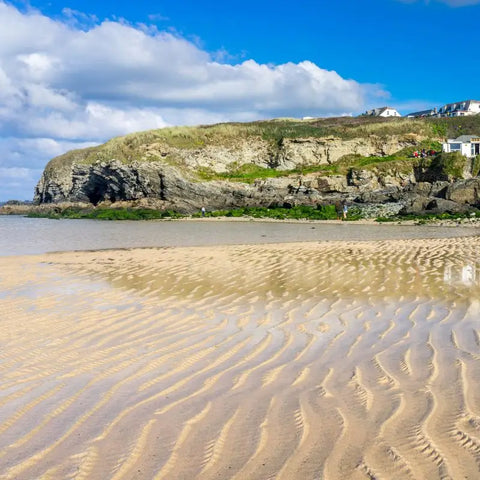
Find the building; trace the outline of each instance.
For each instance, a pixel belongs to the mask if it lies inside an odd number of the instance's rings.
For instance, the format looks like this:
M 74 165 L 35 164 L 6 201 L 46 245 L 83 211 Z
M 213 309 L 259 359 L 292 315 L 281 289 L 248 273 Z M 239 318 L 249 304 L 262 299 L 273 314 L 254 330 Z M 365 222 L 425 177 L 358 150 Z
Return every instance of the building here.
M 466 100 L 466 101 L 450 103 L 443 106 L 437 109 L 436 107 L 432 109 L 409 113 L 407 116 L 408 118 L 429 117 L 449 117 L 466 116 L 480 114 L 480 101 L 474 100 Z
M 407 118 L 421 118 L 425 117 L 436 116 L 438 112 L 436 106 L 435 108 L 416 112 L 414 112 L 407 114 Z
M 389 117 L 401 117 L 401 114 L 395 109 L 391 107 L 387 107 L 376 108 L 367 111 L 361 116 Z
M 463 135 L 455 139 L 448 139 L 446 143 L 443 144 L 443 151 L 447 153 L 454 152 L 459 152 L 463 155 L 470 158 L 480 154 L 480 136 L 467 135 Z
M 480 113 L 480 101 L 472 100 L 465 100 L 467 101 L 458 102 L 447 104 L 441 107 L 438 111 L 437 116 L 442 117 L 453 117 L 462 116 L 475 115 Z

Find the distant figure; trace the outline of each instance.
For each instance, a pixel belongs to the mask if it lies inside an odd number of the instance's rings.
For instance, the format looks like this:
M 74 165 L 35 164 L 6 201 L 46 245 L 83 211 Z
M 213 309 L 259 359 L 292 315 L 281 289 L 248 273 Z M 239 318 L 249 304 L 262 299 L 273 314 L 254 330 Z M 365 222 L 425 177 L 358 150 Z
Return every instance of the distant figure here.
M 343 211 L 342 204 L 340 201 L 336 201 L 338 202 L 335 202 L 335 209 L 337 216 L 337 220 L 339 220 L 341 219 L 342 211 Z
M 206 211 L 205 207 L 202 206 L 201 211 L 201 216 L 204 217 L 205 217 Z
M 345 220 L 347 219 L 348 207 L 346 203 L 344 203 L 343 206 L 343 219 Z

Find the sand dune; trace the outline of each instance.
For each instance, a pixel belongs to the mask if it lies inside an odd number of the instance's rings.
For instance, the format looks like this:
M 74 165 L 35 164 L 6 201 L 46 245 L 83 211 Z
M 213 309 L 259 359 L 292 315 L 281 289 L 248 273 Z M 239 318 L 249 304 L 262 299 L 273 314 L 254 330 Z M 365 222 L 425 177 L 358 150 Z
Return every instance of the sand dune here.
M 449 239 L 367 242 L 341 242 L 80 252 L 0 259 L 0 479 L 326 479 L 480 479 L 480 282 L 479 237 Z

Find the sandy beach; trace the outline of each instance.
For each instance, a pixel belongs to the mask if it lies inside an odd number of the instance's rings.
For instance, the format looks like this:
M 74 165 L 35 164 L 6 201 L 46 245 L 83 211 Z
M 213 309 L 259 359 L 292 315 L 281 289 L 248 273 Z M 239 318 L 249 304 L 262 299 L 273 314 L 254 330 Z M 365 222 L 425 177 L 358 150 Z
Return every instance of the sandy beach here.
M 0 479 L 259 479 L 305 480 L 382 479 L 479 479 L 480 475 L 480 237 L 368 241 L 328 241 L 304 243 L 153 248 L 72 252 L 0 258 Z

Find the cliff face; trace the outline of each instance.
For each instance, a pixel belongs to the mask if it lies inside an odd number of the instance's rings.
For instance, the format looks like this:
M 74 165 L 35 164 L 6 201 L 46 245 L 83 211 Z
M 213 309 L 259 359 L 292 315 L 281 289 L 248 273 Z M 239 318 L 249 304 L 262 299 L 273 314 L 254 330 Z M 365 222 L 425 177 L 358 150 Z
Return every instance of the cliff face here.
M 252 184 L 222 181 L 202 181 L 194 174 L 202 169 L 219 174 L 246 165 L 251 165 L 285 171 L 335 163 L 346 154 L 375 155 L 381 156 L 390 154 L 419 141 L 419 137 L 415 135 L 391 136 L 387 141 L 375 136 L 342 141 L 331 137 L 323 138 L 283 139 L 277 146 L 260 138 L 248 139 L 228 145 L 208 145 L 197 148 L 179 148 L 157 142 L 141 145 L 137 150 L 142 159 L 129 162 L 116 160 L 114 155 L 109 159 L 86 163 L 86 159 L 95 153 L 95 149 L 88 149 L 61 156 L 51 161 L 45 170 L 35 190 L 34 202 L 38 204 L 65 202 L 85 202 L 95 204 L 102 202 L 135 201 L 143 199 L 155 200 L 158 205 L 183 211 L 195 210 L 201 207 L 220 208 L 256 205 L 278 205 L 287 201 L 311 203 L 321 197 L 321 193 L 348 193 L 346 178 L 339 190 L 326 185 L 320 174 L 301 179 L 298 174 L 258 181 Z
M 199 182 L 182 175 L 178 169 L 159 162 L 140 163 L 136 162 L 126 165 L 114 160 L 110 162 L 103 162 L 88 166 L 73 164 L 69 175 L 56 176 L 44 174 L 36 188 L 35 195 L 35 203 L 80 202 L 91 203 L 95 205 L 101 202 L 109 202 L 149 200 L 149 204 L 158 208 L 167 208 L 186 212 L 199 210 L 203 205 L 209 208 L 227 208 L 246 205 L 275 204 L 281 201 L 286 191 L 280 184 L 278 188 L 264 189 L 247 184 L 221 181 Z

